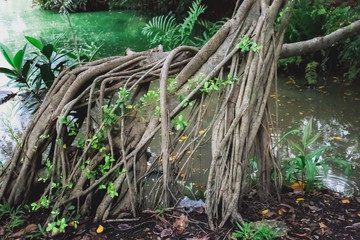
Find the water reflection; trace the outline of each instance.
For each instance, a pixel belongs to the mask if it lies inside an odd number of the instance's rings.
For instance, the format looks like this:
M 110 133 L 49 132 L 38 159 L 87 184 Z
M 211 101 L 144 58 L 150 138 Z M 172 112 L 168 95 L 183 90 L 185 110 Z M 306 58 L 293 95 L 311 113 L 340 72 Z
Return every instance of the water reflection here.
M 351 188 L 356 194 L 360 185 L 360 174 L 358 170 L 360 163 L 359 138 L 360 123 L 359 125 L 360 115 L 359 92 L 356 87 L 343 83 L 336 78 L 329 78 L 323 84 L 315 88 L 301 87 L 295 84 L 289 84 L 288 78 L 279 79 L 278 99 L 279 131 L 281 136 L 291 129 L 299 129 L 303 130 L 312 116 L 313 118 L 313 132 L 322 134 L 316 143 L 311 146 L 312 150 L 324 145 L 330 146 L 331 150 L 324 157 L 338 157 L 352 163 L 354 167 L 352 176 L 348 179 L 344 175 L 343 170 L 334 165 L 330 165 L 330 176 L 324 180 L 324 184 L 331 189 L 343 192 L 351 192 Z M 279 150 L 279 156 L 284 157 L 294 157 L 296 153 L 283 141 Z M 273 113 L 275 113 L 275 101 L 276 97 L 274 93 L 270 100 L 270 105 Z M 298 82 L 303 82 L 303 79 L 299 79 Z

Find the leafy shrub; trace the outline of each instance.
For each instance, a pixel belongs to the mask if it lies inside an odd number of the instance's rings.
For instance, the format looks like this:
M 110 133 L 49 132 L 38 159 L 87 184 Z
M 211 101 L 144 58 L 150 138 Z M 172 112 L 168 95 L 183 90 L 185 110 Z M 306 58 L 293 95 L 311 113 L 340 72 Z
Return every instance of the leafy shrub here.
M 316 148 L 312 151 L 313 146 L 316 142 L 320 136 L 320 132 L 314 135 L 312 133 L 312 118 L 311 118 L 302 133 L 300 141 L 295 141 L 288 139 L 286 139 L 293 151 L 298 152 L 298 155 L 292 158 L 285 159 L 283 163 L 283 168 L 285 175 L 285 180 L 291 183 L 295 182 L 299 182 L 306 183 L 306 190 L 309 191 L 313 189 L 315 181 L 315 177 L 320 174 L 327 176 L 328 171 L 329 167 L 329 163 L 333 163 L 338 165 L 344 169 L 346 175 L 349 176 L 351 172 L 351 164 L 339 158 L 325 158 L 324 153 L 332 148 L 326 145 Z M 301 131 L 296 131 L 292 130 L 293 133 Z M 322 172 L 319 170 L 322 169 Z
M 238 223 L 236 223 L 238 229 L 232 234 L 231 239 L 235 239 L 248 240 L 248 239 L 255 240 L 271 240 L 275 239 L 280 236 L 280 234 L 277 229 L 273 228 L 269 225 L 265 223 L 260 224 L 250 223 L 244 222 L 242 225 Z
M 164 48 L 168 50 L 172 49 L 177 46 L 182 45 L 195 45 L 193 41 L 190 38 L 194 28 L 194 26 L 197 21 L 200 14 L 204 13 L 206 6 L 200 4 L 202 0 L 197 0 L 193 2 L 191 7 L 189 8 L 188 15 L 183 21 L 183 23 L 176 23 L 175 17 L 169 15 L 167 16 L 157 16 L 150 20 L 148 24 L 144 27 L 142 32 L 150 41 L 151 45 L 155 45 L 162 44 Z
M 201 0 L 195 0 L 189 9 L 187 18 L 186 16 L 182 23 L 177 23 L 175 17 L 171 15 L 164 16 L 157 16 L 151 19 L 143 29 L 142 33 L 149 39 L 151 47 L 161 44 L 167 51 L 181 45 L 202 46 L 214 35 L 227 20 L 227 17 L 214 23 L 209 21 L 198 19 L 201 14 L 205 12 L 206 6 L 201 5 Z
M 289 25 L 285 34 L 284 42 L 294 42 L 307 40 L 316 37 L 328 34 L 341 27 L 348 25 L 356 20 L 360 19 L 360 4 L 358 3 L 356 7 L 351 7 L 344 3 L 337 7 L 332 7 L 329 3 L 329 1 L 321 0 L 298 0 L 296 6 L 290 19 Z M 358 50 L 360 47 L 360 35 L 348 37 L 345 41 L 337 43 L 333 47 L 322 52 L 321 54 L 317 53 L 313 53 L 305 56 L 294 58 L 284 59 L 279 62 L 279 66 L 286 70 L 290 65 L 299 67 L 301 62 L 305 63 L 301 66 L 314 66 L 312 65 L 307 65 L 315 60 L 322 66 L 321 70 L 325 71 L 327 67 L 334 63 L 337 65 L 340 63 L 346 72 L 344 75 L 346 79 L 351 81 L 360 76 L 360 51 Z M 338 59 L 328 59 L 332 55 L 336 55 Z M 311 69 L 305 69 L 307 73 Z M 330 52 L 336 53 L 331 55 Z

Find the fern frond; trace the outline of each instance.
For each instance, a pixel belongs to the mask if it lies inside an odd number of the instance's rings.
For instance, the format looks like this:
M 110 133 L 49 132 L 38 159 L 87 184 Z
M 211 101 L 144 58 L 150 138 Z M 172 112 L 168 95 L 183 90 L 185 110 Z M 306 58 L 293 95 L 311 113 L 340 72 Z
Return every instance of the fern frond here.
M 315 84 L 317 81 L 317 71 L 318 62 L 313 61 L 308 63 L 305 69 L 305 77 L 307 80 L 309 84 Z
M 188 13 L 188 17 L 185 18 L 184 21 L 181 25 L 180 34 L 181 34 L 182 44 L 185 43 L 190 36 L 196 22 L 200 14 L 201 14 L 205 11 L 206 7 L 205 5 L 201 5 L 201 0 L 197 0 L 192 3 L 192 7 L 190 7 Z
M 169 32 L 173 31 L 176 27 L 175 19 L 174 17 L 170 15 L 166 16 L 162 15 L 164 16 L 157 16 L 152 18 L 149 22 L 143 29 L 142 32 L 145 36 L 150 37 L 152 37 L 158 34 L 162 34 L 164 35 L 168 32 Z

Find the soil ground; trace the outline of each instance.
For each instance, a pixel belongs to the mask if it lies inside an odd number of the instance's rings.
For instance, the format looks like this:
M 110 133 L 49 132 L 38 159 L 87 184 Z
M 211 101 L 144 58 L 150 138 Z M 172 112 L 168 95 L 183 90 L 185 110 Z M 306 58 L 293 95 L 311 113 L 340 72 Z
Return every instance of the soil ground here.
M 346 197 L 328 190 L 316 190 L 310 193 L 288 191 L 281 195 L 281 202 L 275 201 L 264 203 L 257 201 L 255 192 L 244 199 L 241 212 L 245 222 L 266 221 L 272 220 L 283 224 L 286 235 L 277 239 L 332 239 L 336 240 L 343 239 L 360 239 L 360 197 Z M 139 218 L 109 220 L 103 223 L 92 223 L 86 219 L 82 219 L 76 229 L 70 226 L 66 227 L 66 233 L 48 238 L 46 239 L 93 240 L 112 239 L 116 240 L 168 239 L 187 239 L 198 240 L 221 239 L 230 239 L 231 235 L 236 229 L 233 224 L 229 223 L 220 230 L 213 232 L 208 228 L 206 215 L 201 207 L 190 213 L 185 211 L 175 210 L 160 212 L 144 211 Z M 3 218 L 0 227 L 0 238 L 21 239 L 29 238 L 39 222 L 44 221 L 45 213 L 38 212 L 27 215 L 26 223 L 22 228 L 14 227 L 12 237 L 5 231 L 8 230 L 9 218 Z M 32 239 L 41 239 L 38 235 Z

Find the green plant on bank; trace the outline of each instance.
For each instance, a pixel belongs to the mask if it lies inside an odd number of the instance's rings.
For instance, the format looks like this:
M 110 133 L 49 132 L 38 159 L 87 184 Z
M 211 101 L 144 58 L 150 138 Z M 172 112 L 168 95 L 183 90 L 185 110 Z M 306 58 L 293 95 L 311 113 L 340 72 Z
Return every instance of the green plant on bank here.
M 71 226 L 75 228 L 76 229 L 78 225 L 80 216 L 75 210 L 76 209 L 74 205 L 70 205 L 67 210 L 68 210 L 66 215 L 61 217 L 59 217 L 60 213 L 60 211 L 56 208 L 51 211 L 51 221 L 47 224 L 46 231 L 46 232 L 50 232 L 54 234 L 59 233 L 64 233 L 66 228 L 66 227 Z
M 301 182 L 306 184 L 306 191 L 310 191 L 314 188 L 315 184 L 316 176 L 322 174 L 326 177 L 328 172 L 329 166 L 328 168 L 329 163 L 333 163 L 343 168 L 346 175 L 349 176 L 352 168 L 351 164 L 339 158 L 327 158 L 323 155 L 326 151 L 331 149 L 331 147 L 326 145 L 320 147 L 314 148 L 313 146 L 316 142 L 320 136 L 320 133 L 312 134 L 312 117 L 305 127 L 299 141 L 294 141 L 290 139 L 286 139 L 293 151 L 299 152 L 297 153 L 299 154 L 292 158 L 285 159 L 283 162 L 283 168 L 285 176 L 285 180 L 290 183 Z
M 247 36 L 242 36 L 239 40 L 239 42 L 237 46 L 241 51 L 242 52 L 246 52 L 251 51 L 256 52 L 260 50 L 261 50 L 262 47 L 258 45 L 257 44 L 257 43 L 252 40 Z
M 25 90 L 29 95 L 24 102 L 25 107 L 36 110 L 41 103 L 43 98 L 54 81 L 56 76 L 66 67 L 70 68 L 80 62 L 92 60 L 94 56 L 98 51 L 101 46 L 97 47 L 92 42 L 92 45 L 86 45 L 78 47 L 74 50 L 67 50 L 64 48 L 58 48 L 57 45 L 60 38 L 56 39 L 53 44 L 42 38 L 37 39 L 29 36 L 24 36 L 28 43 L 21 49 L 14 54 L 12 52 L 6 45 L 0 43 L 0 50 L 4 58 L 10 66 L 10 68 L 0 67 L 0 72 L 6 75 L 11 80 L 8 84 L 16 87 L 20 90 Z M 29 42 L 36 50 L 27 54 L 27 46 Z
M 13 117 L 17 112 L 18 111 L 17 104 L 16 102 L 12 102 L 10 106 L 7 111 L 3 111 L 1 116 L 0 117 L 0 122 L 6 130 L 6 132 L 10 134 L 10 138 L 14 141 L 15 141 L 18 146 L 21 146 L 22 144 L 21 138 L 20 135 L 13 126 L 12 121 L 13 123 Z
M 287 43 L 302 41 L 328 34 L 339 28 L 350 24 L 360 18 L 360 2 L 351 8 L 345 0 L 340 6 L 332 7 L 330 1 L 322 0 L 297 0 L 297 3 L 291 16 L 288 27 L 285 34 L 284 42 Z M 305 66 L 315 60 L 322 66 L 321 71 L 325 72 L 330 67 L 342 67 L 345 71 L 344 76 L 346 80 L 352 81 L 356 79 L 360 76 L 360 50 L 360 36 L 356 35 L 348 38 L 344 41 L 335 44 L 329 49 L 302 56 L 293 57 L 286 59 L 280 59 L 279 63 L 279 67 L 287 71 L 290 66 L 300 67 Z M 300 65 L 301 61 L 305 64 Z
M 314 61 L 307 63 L 305 70 L 305 77 L 308 83 L 309 84 L 311 85 L 316 84 L 318 76 L 317 74 L 317 70 L 318 62 Z
M 215 23 L 210 23 L 212 22 L 202 20 L 198 20 L 199 16 L 205 11 L 206 7 L 207 6 L 201 5 L 201 0 L 196 0 L 192 2 L 192 5 L 189 9 L 187 18 L 186 16 L 182 23 L 177 23 L 175 17 L 170 15 L 165 16 L 165 15 L 153 17 L 142 30 L 143 35 L 149 39 L 151 46 L 155 46 L 161 44 L 165 50 L 170 50 L 178 46 L 182 45 L 201 46 L 205 44 L 216 32 L 225 22 L 225 20 L 222 20 Z M 203 29 L 202 35 L 198 35 L 194 33 L 195 25 L 197 25 Z
M 10 239 L 10 236 L 14 229 L 24 224 L 26 220 L 24 214 L 23 206 L 21 205 L 15 208 L 11 207 L 10 205 L 5 203 L 6 204 L 0 204 L 0 219 L 4 220 L 6 221 L 5 228 L 5 232 L 4 239 Z
M 231 235 L 231 239 L 250 240 L 271 240 L 275 239 L 280 236 L 277 230 L 270 227 L 269 225 L 263 224 L 255 225 L 257 224 L 244 222 L 242 225 L 237 222 L 236 223 L 238 229 Z
M 194 45 L 190 38 L 194 28 L 195 23 L 196 23 L 199 16 L 201 14 L 205 11 L 206 7 L 200 4 L 202 0 L 195 0 L 190 8 L 189 7 L 188 16 L 184 19 L 183 23 L 176 23 L 175 17 L 169 15 L 167 16 L 157 16 L 150 20 L 148 24 L 143 28 L 142 32 L 150 41 L 151 45 L 155 45 L 162 44 L 165 49 L 169 50 L 181 45 Z

